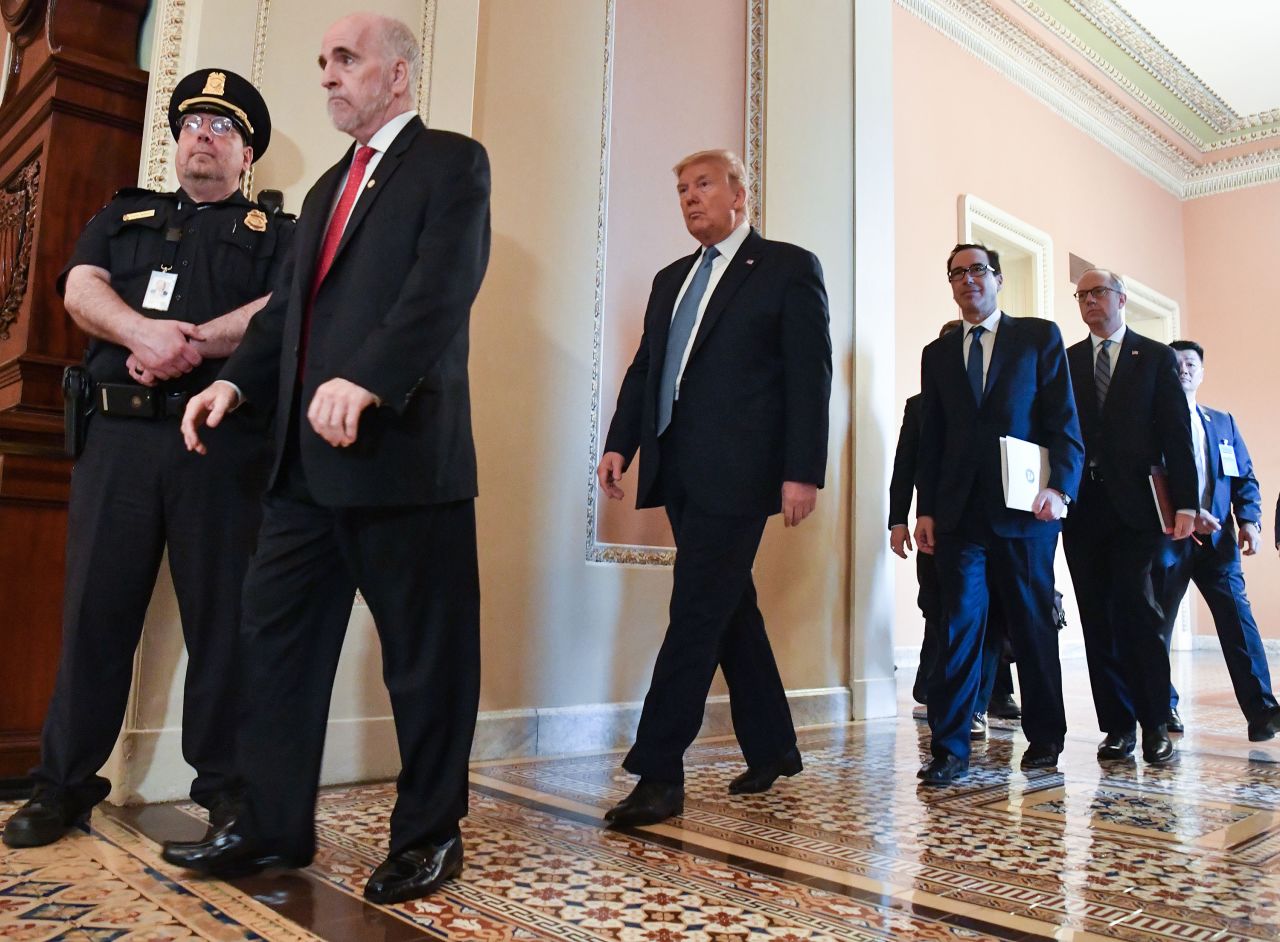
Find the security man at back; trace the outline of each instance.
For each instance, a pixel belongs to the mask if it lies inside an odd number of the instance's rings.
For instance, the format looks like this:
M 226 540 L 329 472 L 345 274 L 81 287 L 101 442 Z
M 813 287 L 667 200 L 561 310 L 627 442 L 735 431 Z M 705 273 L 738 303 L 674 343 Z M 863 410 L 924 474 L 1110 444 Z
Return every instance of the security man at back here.
M 240 179 L 270 143 L 270 119 L 264 100 L 248 81 L 227 70 L 204 69 L 183 78 L 170 98 L 169 121 L 176 143 L 177 193 L 124 189 L 89 222 L 58 282 L 69 315 L 91 338 L 87 357 L 93 414 L 74 471 L 70 498 L 61 661 L 43 732 L 35 796 L 9 819 L 2 838 L 11 848 L 45 845 L 86 822 L 93 806 L 108 794 L 111 783 L 97 774 L 112 751 L 125 714 L 135 653 L 166 543 L 189 659 L 185 688 L 182 745 L 184 758 L 197 771 L 190 796 L 209 810 L 212 823 L 231 812 L 235 797 L 236 644 L 241 586 L 259 523 L 259 502 L 267 470 L 266 416 L 244 409 L 213 432 L 224 441 L 208 458 L 186 452 L 178 427 L 188 395 L 207 386 L 239 342 L 250 319 L 266 301 L 293 231 L 291 219 L 269 213 L 240 194 Z

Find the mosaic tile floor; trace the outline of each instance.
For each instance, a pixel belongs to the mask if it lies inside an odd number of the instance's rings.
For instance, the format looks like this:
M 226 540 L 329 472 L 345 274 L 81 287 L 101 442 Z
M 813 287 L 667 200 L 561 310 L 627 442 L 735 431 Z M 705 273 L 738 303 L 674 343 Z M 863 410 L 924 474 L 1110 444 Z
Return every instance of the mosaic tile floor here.
M 1280 940 L 1280 743 L 1248 744 L 1218 656 L 1210 652 L 1178 660 L 1188 729 L 1175 764 L 1156 770 L 1139 761 L 1099 766 L 1082 662 L 1068 662 L 1068 689 L 1086 694 L 1068 704 L 1072 731 L 1058 771 L 1016 772 L 1024 741 L 1015 722 L 995 721 L 967 779 L 944 790 L 919 787 L 913 773 L 926 751 L 927 732 L 904 701 L 900 718 L 802 732 L 805 772 L 763 795 L 728 797 L 723 787 L 742 765 L 732 741 L 703 741 L 690 752 L 685 815 L 665 825 L 625 832 L 603 831 L 599 816 L 633 785 L 613 755 L 484 764 L 473 769 L 472 813 L 463 826 L 468 855 L 464 877 L 428 900 L 382 908 L 364 905 L 359 891 L 383 853 L 393 788 L 384 784 L 329 789 L 321 797 L 318 858 L 310 869 L 231 883 L 187 879 L 159 860 L 157 839 L 202 833 L 198 808 L 169 806 L 96 812 L 90 829 L 43 850 L 0 852 L 0 940 L 374 939 L 567 940 L 621 942 L 944 939 Z M 0 820 L 17 805 L 0 803 Z

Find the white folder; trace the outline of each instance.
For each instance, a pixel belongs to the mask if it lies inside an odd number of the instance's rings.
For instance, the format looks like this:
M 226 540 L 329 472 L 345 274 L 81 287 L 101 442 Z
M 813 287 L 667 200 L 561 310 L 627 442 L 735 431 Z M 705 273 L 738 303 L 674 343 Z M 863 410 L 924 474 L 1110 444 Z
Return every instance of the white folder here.
M 1012 437 L 1000 437 L 1003 488 L 1006 507 L 1031 512 L 1033 502 L 1037 494 L 1048 485 L 1050 474 L 1049 454 L 1047 447 Z

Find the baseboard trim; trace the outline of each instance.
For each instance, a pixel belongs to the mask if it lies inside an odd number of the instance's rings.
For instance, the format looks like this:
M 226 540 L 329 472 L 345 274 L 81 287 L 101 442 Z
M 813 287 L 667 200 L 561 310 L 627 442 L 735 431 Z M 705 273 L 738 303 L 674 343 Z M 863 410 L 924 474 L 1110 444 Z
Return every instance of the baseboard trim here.
M 608 703 L 576 706 L 486 712 L 479 715 L 471 758 L 475 761 L 528 758 L 625 749 L 633 741 L 642 703 Z M 184 799 L 193 774 L 181 756 L 179 728 L 137 730 L 127 733 L 121 745 L 125 772 L 108 799 L 115 804 L 136 804 Z M 320 782 L 326 785 L 394 778 L 399 770 L 399 754 L 391 716 L 329 720 Z M 790 691 L 787 696 L 797 728 L 847 722 L 852 716 L 893 715 L 855 710 L 855 697 L 848 687 L 835 687 Z M 728 696 L 709 698 L 699 737 L 729 735 L 733 731 Z M 859 688 L 865 703 L 882 704 L 885 691 Z

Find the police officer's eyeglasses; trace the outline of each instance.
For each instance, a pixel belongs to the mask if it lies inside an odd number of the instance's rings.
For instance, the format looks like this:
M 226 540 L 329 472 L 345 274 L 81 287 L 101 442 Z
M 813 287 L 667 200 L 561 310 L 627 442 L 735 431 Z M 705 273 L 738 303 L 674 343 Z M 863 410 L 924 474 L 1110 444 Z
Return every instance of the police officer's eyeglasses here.
M 966 267 L 959 267 L 951 269 L 947 274 L 948 280 L 954 282 L 961 280 L 967 275 L 972 275 L 975 279 L 981 277 L 988 272 L 995 274 L 999 273 L 991 266 L 986 264 L 979 263 Z
M 1106 286 L 1098 286 L 1088 289 L 1078 290 L 1073 293 L 1073 297 L 1079 302 L 1083 303 L 1086 297 L 1091 297 L 1096 300 L 1101 301 L 1105 296 L 1107 292 L 1122 293 L 1116 289 Z
M 180 126 L 181 130 L 195 134 L 200 132 L 207 120 L 210 129 L 213 134 L 220 137 L 237 130 L 236 124 L 230 117 L 218 116 L 207 118 L 197 114 L 191 114 L 183 117 Z

